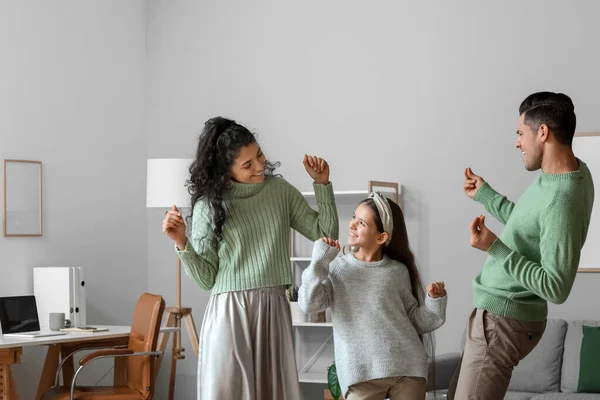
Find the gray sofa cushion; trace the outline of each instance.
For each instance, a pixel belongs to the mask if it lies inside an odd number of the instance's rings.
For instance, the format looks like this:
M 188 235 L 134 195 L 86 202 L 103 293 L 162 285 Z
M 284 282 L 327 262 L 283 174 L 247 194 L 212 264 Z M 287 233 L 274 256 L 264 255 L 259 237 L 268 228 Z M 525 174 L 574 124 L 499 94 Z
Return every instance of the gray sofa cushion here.
M 580 321 L 569 321 L 567 333 L 565 338 L 564 351 L 562 370 L 561 391 L 569 393 L 577 391 L 579 377 L 580 361 L 581 346 L 583 338 L 583 333 L 582 329 L 583 325 L 595 327 L 600 326 L 600 321 Z M 600 397 L 591 397 L 595 399 L 600 399 Z M 600 394 L 596 394 L 595 396 L 600 396 Z
M 532 398 L 532 400 L 600 400 L 600 394 L 573 393 L 549 393 L 547 394 L 542 394 Z
M 559 391 L 563 350 L 563 346 L 567 329 L 567 322 L 561 319 L 548 319 L 545 331 L 539 343 L 529 355 L 522 360 L 514 370 L 509 385 L 509 390 L 519 392 L 532 392 L 536 393 L 555 392 Z
M 451 380 L 459 364 L 461 355 L 460 353 L 445 353 L 435 356 L 435 380 L 431 379 L 432 367 L 431 362 L 430 365 L 429 378 L 427 390 L 430 391 L 434 389 L 439 390 L 448 388 Z
M 512 391 L 508 391 L 505 395 L 504 400 L 528 400 L 532 399 L 540 393 L 520 392 Z

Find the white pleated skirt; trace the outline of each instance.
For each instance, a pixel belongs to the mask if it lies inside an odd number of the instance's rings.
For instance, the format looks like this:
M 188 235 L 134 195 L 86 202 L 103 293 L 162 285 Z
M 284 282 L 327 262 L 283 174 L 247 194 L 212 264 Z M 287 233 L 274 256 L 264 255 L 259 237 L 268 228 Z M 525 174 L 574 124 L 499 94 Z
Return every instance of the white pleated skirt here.
M 198 371 L 198 400 L 301 400 L 294 349 L 290 309 L 285 293 L 285 286 L 273 287 L 226 293 L 211 296 L 205 314 L 200 335 L 200 345 Z

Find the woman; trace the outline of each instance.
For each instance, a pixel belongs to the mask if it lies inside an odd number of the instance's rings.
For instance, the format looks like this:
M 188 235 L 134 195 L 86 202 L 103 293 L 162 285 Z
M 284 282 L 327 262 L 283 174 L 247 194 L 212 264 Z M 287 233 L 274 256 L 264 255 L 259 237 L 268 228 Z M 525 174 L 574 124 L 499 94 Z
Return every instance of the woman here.
M 272 174 L 278 165 L 267 161 L 254 135 L 248 129 L 232 120 L 216 117 L 207 121 L 200 137 L 195 161 L 190 168 L 189 190 L 191 195 L 191 235 L 188 240 L 183 218 L 175 206 L 166 214 L 162 229 L 175 243 L 187 275 L 205 290 L 212 290 L 201 329 L 198 377 L 198 399 L 300 399 L 298 379 L 293 347 L 291 317 L 284 289 L 292 283 L 292 273 L 289 262 L 289 233 L 291 227 L 312 241 L 324 236 L 338 238 L 339 222 L 327 162 L 321 158 L 305 155 L 303 161 L 307 172 L 313 179 L 319 212 L 312 209 L 300 192 L 282 178 Z

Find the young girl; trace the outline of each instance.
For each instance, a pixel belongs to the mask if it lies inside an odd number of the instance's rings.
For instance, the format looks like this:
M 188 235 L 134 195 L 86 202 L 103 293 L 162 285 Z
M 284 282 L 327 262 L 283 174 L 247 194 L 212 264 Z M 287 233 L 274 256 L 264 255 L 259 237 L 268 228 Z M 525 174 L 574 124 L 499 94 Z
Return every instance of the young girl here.
M 267 161 L 254 136 L 249 130 L 234 121 L 218 117 L 207 121 L 199 139 L 196 158 L 190 168 L 189 188 L 193 210 L 191 218 L 191 236 L 187 239 L 184 221 L 175 205 L 163 221 L 163 230 L 175 243 L 187 275 L 203 289 L 212 291 L 201 328 L 198 376 L 198 399 L 229 399 L 252 400 L 269 399 L 300 400 L 300 393 L 293 346 L 291 316 L 284 289 L 293 282 L 289 260 L 289 236 L 291 227 L 312 240 L 325 236 L 337 237 L 339 224 L 332 186 L 329 181 L 329 168 L 324 159 L 304 155 L 304 166 L 313 180 L 319 212 L 312 209 L 300 192 L 282 178 L 272 175 L 276 165 Z
M 308 314 L 331 308 L 334 335 L 336 368 L 343 396 L 348 400 L 368 399 L 372 400 L 383 399 L 390 395 L 390 400 L 403 399 L 425 399 L 428 373 L 428 358 L 420 335 L 433 331 L 444 323 L 447 298 L 443 282 L 436 282 L 427 287 L 428 296 L 424 299 L 420 277 L 409 244 L 403 213 L 398 205 L 377 193 L 372 193 L 368 199 L 359 204 L 349 225 L 349 245 L 359 249 L 355 252 L 338 258 L 339 241 L 324 237 L 314 245 L 311 265 L 303 272 L 298 304 Z

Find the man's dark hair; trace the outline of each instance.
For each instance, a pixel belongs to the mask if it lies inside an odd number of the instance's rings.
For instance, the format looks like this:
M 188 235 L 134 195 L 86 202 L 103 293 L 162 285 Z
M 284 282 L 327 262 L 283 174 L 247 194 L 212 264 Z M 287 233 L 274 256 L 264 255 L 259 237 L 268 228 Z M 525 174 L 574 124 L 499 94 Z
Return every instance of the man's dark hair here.
M 524 116 L 524 123 L 532 129 L 536 133 L 542 124 L 546 124 L 560 144 L 571 146 L 576 128 L 576 119 L 573 102 L 568 96 L 562 93 L 544 92 L 539 92 L 530 95 L 522 102 L 519 108 L 519 114 Z

